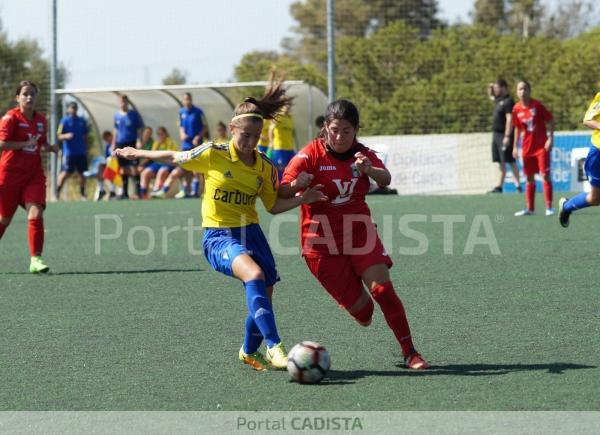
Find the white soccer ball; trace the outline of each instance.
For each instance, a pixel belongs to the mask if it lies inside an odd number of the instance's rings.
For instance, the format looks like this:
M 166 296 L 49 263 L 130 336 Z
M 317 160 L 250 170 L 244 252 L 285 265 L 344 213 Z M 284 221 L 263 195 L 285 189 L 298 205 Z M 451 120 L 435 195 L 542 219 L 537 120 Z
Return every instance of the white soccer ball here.
M 293 379 L 301 383 L 312 384 L 320 382 L 325 376 L 330 367 L 330 356 L 326 349 L 318 343 L 309 341 L 303 341 L 292 348 L 288 354 L 288 362 L 287 369 Z

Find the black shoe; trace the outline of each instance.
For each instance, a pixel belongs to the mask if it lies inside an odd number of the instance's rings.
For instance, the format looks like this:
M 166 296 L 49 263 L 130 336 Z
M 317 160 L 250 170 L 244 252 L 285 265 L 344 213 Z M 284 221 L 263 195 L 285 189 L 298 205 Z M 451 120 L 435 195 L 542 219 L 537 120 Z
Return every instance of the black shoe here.
M 392 189 L 387 187 L 380 187 L 368 193 L 368 195 L 382 194 L 386 195 L 390 194 L 393 195 L 397 195 L 398 193 L 396 189 Z
M 520 185 L 516 187 L 516 191 L 519 193 L 523 193 L 523 189 L 522 189 L 521 185 Z
M 571 213 L 564 210 L 564 206 L 568 199 L 566 198 L 561 198 L 559 201 L 559 221 L 562 227 L 566 228 L 569 226 L 569 222 L 570 216 Z
M 491 190 L 487 193 L 502 193 L 503 191 L 502 187 L 497 186 L 498 187 L 495 187 Z

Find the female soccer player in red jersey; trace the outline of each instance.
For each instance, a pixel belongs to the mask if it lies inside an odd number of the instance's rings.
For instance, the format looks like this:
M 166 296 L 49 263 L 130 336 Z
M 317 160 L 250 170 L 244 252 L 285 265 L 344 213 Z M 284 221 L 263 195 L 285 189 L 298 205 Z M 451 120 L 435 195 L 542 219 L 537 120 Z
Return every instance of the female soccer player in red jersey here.
M 526 209 L 516 212 L 514 216 L 528 216 L 534 214 L 535 204 L 535 174 L 539 173 L 543 178 L 543 186 L 546 204 L 546 216 L 551 216 L 555 214 L 552 202 L 552 185 L 550 169 L 550 160 L 553 144 L 554 122 L 552 113 L 539 101 L 531 98 L 531 87 L 528 81 L 522 80 L 517 83 L 517 95 L 520 101 L 513 107 L 512 116 L 515 136 L 513 154 L 515 160 L 518 155 L 518 143 L 521 138 L 523 171 L 526 176 Z
M 47 119 L 34 109 L 39 90 L 36 84 L 30 81 L 22 81 L 18 86 L 16 92 L 17 107 L 7 112 L 0 121 L 0 150 L 2 154 L 0 160 L 0 239 L 4 233 L 19 205 L 26 209 L 28 220 L 28 236 L 31 258 L 30 273 L 46 273 L 50 268 L 42 261 L 41 256 L 43 248 L 44 237 L 43 213 L 46 202 L 46 180 L 42 166 L 41 155 L 42 148 L 52 152 L 57 152 L 58 147 L 47 143 Z
M 278 193 L 280 197 L 290 198 L 310 186 L 323 185 L 322 191 L 331 200 L 323 202 L 302 205 L 301 239 L 303 256 L 309 269 L 338 304 L 347 310 L 360 325 L 367 326 L 371 323 L 374 309 L 373 298 L 378 303 L 402 350 L 406 367 L 419 370 L 429 368 L 429 364 L 415 349 L 404 308 L 391 283 L 389 272 L 392 262 L 377 234 L 365 196 L 369 192 L 370 178 L 382 187 L 390 184 L 391 175 L 373 151 L 358 142 L 356 138 L 359 127 L 359 112 L 354 104 L 346 100 L 336 100 L 328 106 L 324 124 L 319 137 L 311 142 L 292 159 L 285 171 Z

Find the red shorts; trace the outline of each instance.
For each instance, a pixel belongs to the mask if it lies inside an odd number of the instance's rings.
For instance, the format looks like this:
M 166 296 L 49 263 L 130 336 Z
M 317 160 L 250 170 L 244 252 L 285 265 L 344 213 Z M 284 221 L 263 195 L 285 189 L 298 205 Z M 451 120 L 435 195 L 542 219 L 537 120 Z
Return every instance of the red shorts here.
M 19 205 L 23 207 L 29 203 L 38 204 L 45 208 L 46 204 L 46 179 L 43 173 L 35 175 L 25 183 L 13 184 L 9 183 L 6 179 L 0 180 L 0 216 L 9 218 L 14 215 Z
M 361 276 L 369 267 L 379 264 L 386 264 L 390 269 L 393 264 L 391 259 L 387 254 L 378 236 L 377 238 L 375 248 L 369 253 L 361 255 L 337 255 L 321 257 L 304 257 L 308 267 L 311 272 L 326 290 L 336 301 L 340 306 L 346 309 L 350 309 L 364 293 L 364 287 Z
M 530 175 L 534 175 L 539 172 L 541 175 L 545 175 L 549 174 L 550 170 L 550 153 L 542 149 L 535 154 L 528 156 L 523 156 L 523 171 L 526 176 Z

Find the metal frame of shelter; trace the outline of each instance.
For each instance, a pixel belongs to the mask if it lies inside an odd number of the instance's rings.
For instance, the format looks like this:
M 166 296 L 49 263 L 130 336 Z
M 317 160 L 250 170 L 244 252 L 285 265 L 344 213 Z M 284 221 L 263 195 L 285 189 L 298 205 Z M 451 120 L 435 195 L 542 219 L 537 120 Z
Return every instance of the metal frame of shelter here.
M 107 88 L 97 89 L 60 89 L 55 91 L 57 95 L 76 101 L 86 111 L 90 121 L 98 136 L 105 130 L 113 131 L 114 115 L 118 108 L 118 97 L 123 94 L 127 95 L 132 105 L 141 115 L 145 124 L 155 128 L 159 126 L 165 126 L 172 137 L 178 141 L 178 111 L 181 106 L 181 98 L 186 91 L 191 94 L 193 103 L 204 110 L 210 133 L 214 134 L 217 123 L 221 121 L 227 125 L 231 119 L 234 106 L 246 96 L 252 94 L 262 95 L 261 90 L 268 83 L 263 81 L 254 82 L 222 83 L 202 85 L 185 85 Z M 291 113 L 295 124 L 296 147 L 301 147 L 316 135 L 315 117 L 324 114 L 328 103 L 327 96 L 319 89 L 302 81 L 286 81 L 287 94 L 294 97 L 294 101 Z

